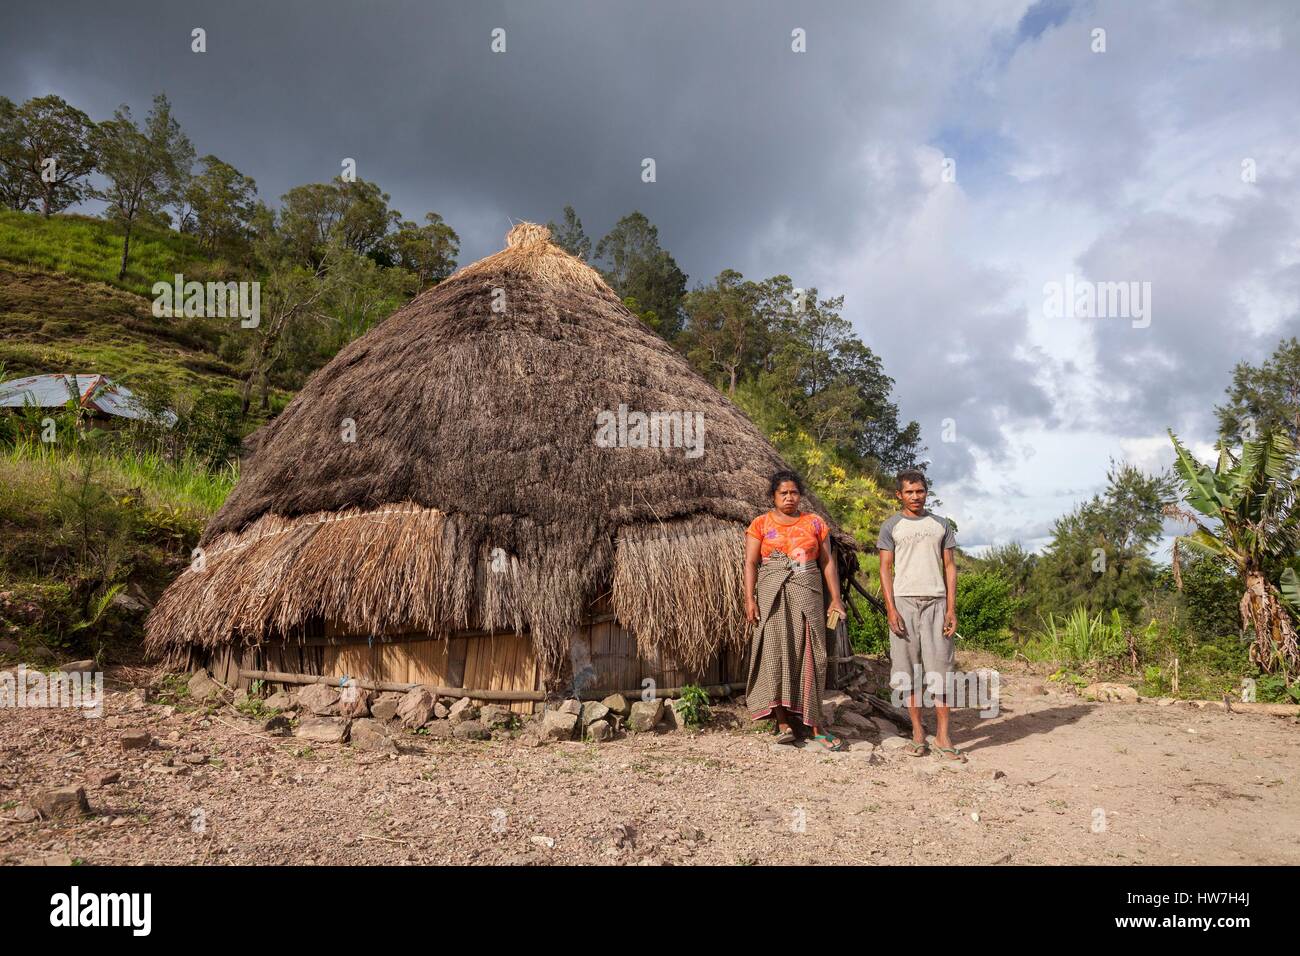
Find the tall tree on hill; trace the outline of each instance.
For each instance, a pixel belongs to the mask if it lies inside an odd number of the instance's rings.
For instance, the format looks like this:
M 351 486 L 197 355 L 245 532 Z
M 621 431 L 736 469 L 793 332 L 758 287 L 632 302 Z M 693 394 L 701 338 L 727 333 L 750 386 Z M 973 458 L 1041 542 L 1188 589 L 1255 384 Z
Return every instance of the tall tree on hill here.
M 608 234 L 597 243 L 594 254 L 604 278 L 625 301 L 632 299 L 642 319 L 669 341 L 674 341 L 682 326 L 682 301 L 686 293 L 687 276 L 680 269 L 671 255 L 659 245 L 658 230 L 642 213 L 634 211 L 621 219 Z
M 553 241 L 563 249 L 585 262 L 590 259 L 592 251 L 592 242 L 585 234 L 582 223 L 571 205 L 565 205 L 563 212 L 564 224 L 558 225 L 553 222 L 548 222 L 547 227 L 551 233 Z
M 223 252 L 245 255 L 259 205 L 255 181 L 213 155 L 206 155 L 199 162 L 200 172 L 191 178 L 184 193 L 186 212 L 182 215 L 181 231 L 192 233 L 197 239 L 201 248 L 211 255 Z
M 7 98 L 0 95 L 0 202 L 7 208 L 19 211 L 29 211 L 34 201 L 34 193 L 26 176 L 22 176 L 18 145 L 21 139 L 17 119 L 17 105 Z
M 192 144 L 172 115 L 170 104 L 164 94 L 157 95 L 143 129 L 137 126 L 128 107 L 124 105 L 115 110 L 114 118 L 98 125 L 92 138 L 99 160 L 99 169 L 109 184 L 93 194 L 107 204 L 104 216 L 121 224 L 124 230 L 122 255 L 118 278 L 124 278 L 128 267 L 132 229 L 140 218 L 162 214 L 166 207 L 178 201 L 187 182 L 194 155 Z
M 382 265 L 393 265 L 393 253 L 389 239 L 389 230 L 400 222 L 400 213 L 389 208 L 390 196 L 382 192 L 376 184 L 360 179 L 349 181 L 339 176 L 329 183 L 315 183 L 294 187 L 282 197 L 280 229 L 299 261 L 313 269 L 323 262 L 330 243 L 335 240 L 359 254 L 371 257 Z
M 0 168 L 6 205 L 21 210 L 37 203 L 43 215 L 47 217 L 81 201 L 87 193 L 87 178 L 95 168 L 96 157 L 90 141 L 94 125 L 87 115 L 56 95 L 30 99 L 20 107 L 0 97 Z
M 767 327 L 759 310 L 761 290 L 755 283 L 745 280 L 739 272 L 728 269 L 721 272 L 711 285 L 693 291 L 684 296 L 683 305 L 686 321 L 678 344 L 695 366 L 734 399 L 741 377 L 759 365 L 768 351 L 769 339 Z
M 445 279 L 455 270 L 459 248 L 459 237 L 452 227 L 436 212 L 430 212 L 425 215 L 426 225 L 422 226 L 410 221 L 402 221 L 391 238 L 395 264 L 416 276 L 418 292 Z
M 766 361 L 766 377 L 778 394 L 797 411 L 817 441 L 828 443 L 881 476 L 914 464 L 920 453 L 920 430 L 916 421 L 900 427 L 898 406 L 890 400 L 894 382 L 885 372 L 880 358 L 856 336 L 850 323 L 841 316 L 843 296 L 822 300 L 816 288 L 795 290 L 789 277 L 778 276 L 766 281 L 761 301 L 774 345 Z
M 1232 383 L 1227 390 L 1227 401 L 1216 408 L 1221 438 L 1233 444 L 1255 440 L 1260 434 L 1280 428 L 1284 429 L 1293 441 L 1300 441 L 1300 341 L 1294 337 L 1281 341 L 1270 357 L 1257 367 L 1241 361 L 1234 369 Z

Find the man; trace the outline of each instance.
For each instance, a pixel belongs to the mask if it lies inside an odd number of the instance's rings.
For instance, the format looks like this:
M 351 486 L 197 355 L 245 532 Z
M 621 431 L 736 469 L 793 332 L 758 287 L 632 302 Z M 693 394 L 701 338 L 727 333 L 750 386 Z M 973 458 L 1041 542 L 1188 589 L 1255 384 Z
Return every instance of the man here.
M 921 471 L 910 469 L 899 472 L 895 491 L 903 510 L 883 522 L 878 541 L 882 590 L 888 615 L 891 652 L 891 688 L 906 697 L 914 737 L 906 752 L 917 757 L 929 752 L 921 715 L 922 685 L 933 700 L 937 723 L 934 747 L 944 759 L 965 762 L 965 754 L 953 746 L 949 733 L 949 705 L 944 694 L 954 686 L 955 657 L 953 640 L 957 629 L 955 604 L 956 596 L 955 532 L 950 522 L 925 510 L 929 484 Z

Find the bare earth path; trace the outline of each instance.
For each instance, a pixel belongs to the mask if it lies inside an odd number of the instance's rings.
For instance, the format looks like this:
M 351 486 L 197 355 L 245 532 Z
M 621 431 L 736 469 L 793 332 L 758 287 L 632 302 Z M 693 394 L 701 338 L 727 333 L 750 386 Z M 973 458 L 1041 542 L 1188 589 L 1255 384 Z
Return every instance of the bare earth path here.
M 965 768 L 891 753 L 886 759 L 772 748 L 770 737 L 738 729 L 631 737 L 600 745 L 565 743 L 529 748 L 509 739 L 478 743 L 403 735 L 400 758 L 250 734 L 227 707 L 201 727 L 202 715 L 143 705 L 124 692 L 109 693 L 105 719 L 89 720 L 67 710 L 0 710 L 0 863 L 67 862 L 68 857 L 90 864 L 643 863 L 767 864 L 882 863 L 1299 864 L 1300 856 L 1300 728 L 1293 720 L 1151 704 L 1091 704 L 1072 696 L 1039 693 L 1040 682 L 1004 676 L 1002 713 L 991 720 L 960 711 L 956 739 L 972 753 Z M 41 790 L 85 784 L 92 814 L 74 822 L 17 821 L 20 812 Z M 120 737 L 130 729 L 148 729 L 159 743 L 149 749 L 122 751 Z M 87 783 L 98 771 L 119 771 L 120 781 L 96 787 Z

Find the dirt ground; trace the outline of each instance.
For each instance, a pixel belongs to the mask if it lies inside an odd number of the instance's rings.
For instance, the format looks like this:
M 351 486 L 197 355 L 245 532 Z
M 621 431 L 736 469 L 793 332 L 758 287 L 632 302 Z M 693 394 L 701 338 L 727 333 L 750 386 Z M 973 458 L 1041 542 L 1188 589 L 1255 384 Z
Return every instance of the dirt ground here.
M 399 757 L 263 735 L 228 707 L 210 716 L 143 702 L 120 684 L 109 691 L 102 720 L 66 710 L 7 709 L 0 713 L 0 863 L 171 864 L 1027 864 L 1300 864 L 1300 727 L 1294 719 L 1228 713 L 1183 705 L 1089 703 L 1026 674 L 1003 674 L 1001 714 L 988 719 L 969 709 L 954 716 L 956 741 L 971 753 L 965 766 L 877 751 L 873 758 L 784 747 L 732 720 L 725 729 L 632 736 L 601 744 L 553 743 L 531 748 L 512 738 L 480 742 L 402 735 Z M 91 813 L 70 822 L 18 821 L 38 792 L 70 785 L 85 785 Z M 148 730 L 156 740 L 149 749 L 122 750 L 121 736 L 130 730 Z M 104 771 L 120 773 L 118 782 L 94 785 Z

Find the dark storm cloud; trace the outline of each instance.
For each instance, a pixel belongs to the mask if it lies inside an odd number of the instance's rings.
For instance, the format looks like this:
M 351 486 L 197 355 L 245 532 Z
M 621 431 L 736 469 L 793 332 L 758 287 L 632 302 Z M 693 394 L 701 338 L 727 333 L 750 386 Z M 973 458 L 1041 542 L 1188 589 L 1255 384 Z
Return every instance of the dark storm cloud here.
M 263 198 L 273 203 L 291 186 L 336 176 L 343 157 L 355 158 L 360 176 L 378 183 L 408 219 L 436 209 L 461 233 L 463 263 L 499 249 L 511 219 L 557 220 L 565 203 L 573 203 L 594 240 L 633 208 L 645 211 L 695 285 L 731 266 L 755 278 L 782 272 L 828 296 L 848 292 L 844 312 L 894 375 L 905 415 L 921 420 L 938 469 L 955 477 L 972 471 L 974 449 L 996 454 L 1004 447 L 1001 424 L 1048 411 L 1031 362 L 1006 350 L 1006 342 L 1024 340 L 1023 317 L 1007 315 L 1000 287 L 981 300 L 986 273 L 978 269 L 957 310 L 949 300 L 927 308 L 901 301 L 889 327 L 867 312 L 850 260 L 830 272 L 825 267 L 865 233 L 889 236 L 926 187 L 907 163 L 883 162 L 933 138 L 955 89 L 986 54 L 991 34 L 1011 42 L 1027 2 L 987 0 L 953 7 L 890 3 L 686 3 L 554 2 L 506 4 L 172 3 L 125 5 L 50 3 L 0 14 L 0 92 L 16 100 L 55 91 L 100 120 L 125 101 L 142 117 L 154 92 L 165 91 L 200 153 L 213 152 L 256 179 Z M 934 337 L 955 342 L 936 381 L 934 364 L 913 353 L 899 327 L 908 320 L 923 321 Z M 940 447 L 938 431 L 945 416 L 957 417 L 965 444 Z M 791 30 L 806 29 L 808 53 L 791 53 Z M 491 30 L 506 29 L 507 53 L 490 52 Z M 207 53 L 191 53 L 190 32 L 206 29 Z M 640 181 L 645 156 L 657 161 L 657 183 Z

